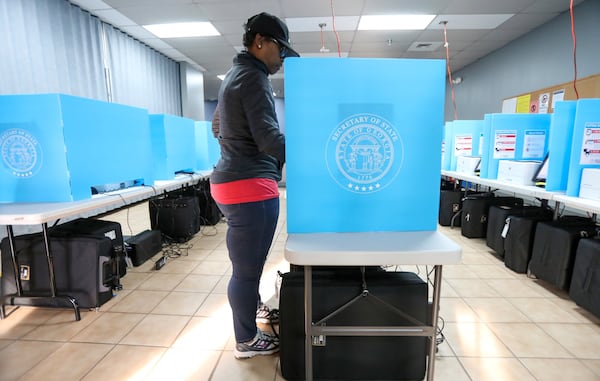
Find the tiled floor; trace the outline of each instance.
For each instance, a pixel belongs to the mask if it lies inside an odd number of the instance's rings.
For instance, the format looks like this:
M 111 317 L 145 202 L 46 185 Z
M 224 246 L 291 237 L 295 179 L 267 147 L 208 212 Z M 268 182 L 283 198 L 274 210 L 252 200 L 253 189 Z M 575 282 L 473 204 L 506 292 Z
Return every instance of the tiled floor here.
M 24 307 L 7 309 L 11 316 L 0 322 L 0 381 L 19 380 L 67 381 L 74 380 L 97 381 L 141 380 L 282 381 L 278 356 L 266 356 L 243 361 L 235 360 L 232 353 L 232 326 L 226 291 L 230 267 L 224 241 L 226 225 L 222 222 L 215 227 L 205 227 L 189 242 L 178 247 L 181 256 L 170 259 L 160 271 L 152 270 L 153 260 L 130 270 L 122 280 L 124 289 L 97 311 L 83 311 L 81 321 L 74 321 L 73 311 Z M 435 381 L 567 381 L 600 381 L 600 320 L 578 307 L 563 293 L 505 268 L 502 262 L 492 255 L 482 239 L 468 239 L 461 236 L 460 229 L 439 228 L 463 247 L 461 264 L 444 267 L 441 308 L 445 341 L 440 345 L 436 363 Z M 282 214 L 261 287 L 262 298 L 276 304 L 275 287 L 277 270 L 287 271 L 289 267 L 283 256 L 285 240 L 285 199 L 282 199 Z M 149 228 L 147 205 L 143 203 L 101 218 L 120 222 L 125 235 L 134 234 Z M 403 268 L 423 275 L 425 269 Z

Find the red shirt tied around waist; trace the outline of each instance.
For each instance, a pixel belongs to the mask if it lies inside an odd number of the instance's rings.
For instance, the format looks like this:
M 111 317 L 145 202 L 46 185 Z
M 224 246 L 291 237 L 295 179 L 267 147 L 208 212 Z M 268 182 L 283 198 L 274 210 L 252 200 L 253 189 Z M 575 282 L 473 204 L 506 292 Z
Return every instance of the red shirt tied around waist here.
M 275 180 L 262 178 L 246 179 L 217 184 L 211 183 L 211 195 L 217 203 L 228 205 L 233 204 L 245 203 L 262 201 L 279 197 L 279 191 L 277 182 Z

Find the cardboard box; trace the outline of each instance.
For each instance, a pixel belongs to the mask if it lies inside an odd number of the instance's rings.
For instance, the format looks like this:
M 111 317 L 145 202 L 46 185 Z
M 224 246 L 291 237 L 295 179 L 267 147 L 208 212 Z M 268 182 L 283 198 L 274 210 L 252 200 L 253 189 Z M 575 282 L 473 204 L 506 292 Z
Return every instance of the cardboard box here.
M 582 198 L 600 201 L 600 167 L 598 168 L 583 168 L 582 172 L 580 189 L 579 192 L 579 197 Z
M 1 150 L 0 173 L 0 202 L 62 202 L 89 199 L 92 195 L 92 187 L 107 184 L 117 184 L 133 182 L 139 184 L 153 185 L 152 155 L 147 110 L 118 104 L 61 94 L 32 94 L 28 95 L 0 95 L 0 144 Z
M 532 161 L 500 160 L 498 164 L 498 180 L 513 184 L 526 185 L 535 185 L 532 179 L 541 163 L 537 161 Z

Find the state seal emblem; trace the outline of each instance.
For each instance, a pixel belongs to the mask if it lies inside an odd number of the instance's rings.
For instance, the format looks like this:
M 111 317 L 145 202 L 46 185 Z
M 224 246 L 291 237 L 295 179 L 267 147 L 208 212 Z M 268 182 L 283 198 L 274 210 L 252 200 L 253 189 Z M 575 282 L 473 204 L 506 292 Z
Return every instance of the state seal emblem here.
M 5 131 L 0 134 L 0 149 L 2 161 L 4 165 L 9 172 L 16 177 L 25 178 L 33 176 L 41 166 L 42 156 L 41 148 L 36 138 L 26 130 L 17 128 L 13 128 Z
M 380 116 L 372 114 L 358 114 L 348 117 L 339 123 L 328 138 L 326 150 L 326 162 L 330 176 L 343 188 L 351 192 L 363 194 L 372 193 L 383 189 L 393 181 L 398 174 L 402 166 L 404 155 L 404 149 L 402 139 L 396 128 L 388 121 Z

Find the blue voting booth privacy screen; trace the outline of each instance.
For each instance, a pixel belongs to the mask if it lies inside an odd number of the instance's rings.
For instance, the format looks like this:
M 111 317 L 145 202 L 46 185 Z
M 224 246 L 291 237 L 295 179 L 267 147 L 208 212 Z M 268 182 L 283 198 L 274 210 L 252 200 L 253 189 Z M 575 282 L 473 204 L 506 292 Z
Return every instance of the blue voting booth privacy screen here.
M 150 124 L 152 145 L 154 160 L 154 171 L 156 180 L 169 180 L 174 178 L 177 172 L 193 172 L 197 164 L 196 157 L 195 125 L 192 119 L 166 114 L 150 114 Z
M 453 121 L 447 121 L 444 126 L 443 138 L 442 147 L 442 170 L 447 170 L 447 171 L 451 170 L 452 155 L 453 137 L 453 128 L 452 130 Z
M 455 171 L 457 167 L 458 156 L 482 156 L 482 152 L 480 148 L 480 144 L 482 139 L 483 129 L 483 120 L 456 120 L 452 122 L 450 130 L 451 140 L 452 144 L 448 147 L 450 150 L 450 170 Z
M 291 58 L 285 60 L 285 78 L 287 227 L 289 233 L 392 231 L 436 231 L 439 205 L 439 190 L 445 87 L 445 61 L 441 60 L 318 58 Z
M 134 181 L 148 185 L 154 185 L 148 116 L 147 110 L 128 106 L 61 94 L 33 94 L 29 95 L 0 95 L 0 144 L 1 150 L 0 173 L 0 202 L 57 202 L 74 201 L 92 198 L 92 186 L 111 185 Z
M 575 116 L 568 178 L 566 194 L 570 196 L 578 197 L 580 188 L 581 179 L 583 168 L 600 168 L 600 99 L 579 99 L 577 103 Z
M 485 160 L 481 160 L 483 165 L 487 164 L 487 170 L 480 173 L 481 178 L 497 179 L 499 160 L 536 160 L 541 162 L 548 151 L 548 133 L 552 114 L 487 114 L 484 118 L 484 143 L 487 147 L 484 153 Z
M 548 169 L 545 187 L 546 191 L 566 191 L 569 171 L 574 124 L 577 101 L 560 101 L 555 103 L 551 121 L 548 149 L 549 154 L 548 159 Z
M 220 157 L 220 149 L 218 141 L 213 135 L 212 130 L 212 122 L 208 121 L 196 121 L 195 124 L 196 159 L 196 170 L 212 170 L 216 164 Z

